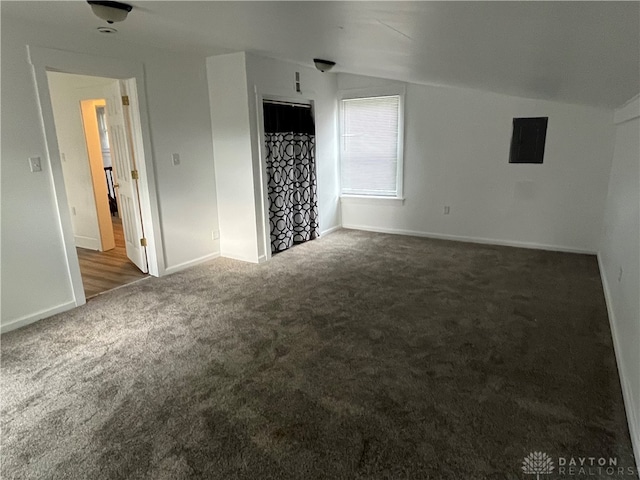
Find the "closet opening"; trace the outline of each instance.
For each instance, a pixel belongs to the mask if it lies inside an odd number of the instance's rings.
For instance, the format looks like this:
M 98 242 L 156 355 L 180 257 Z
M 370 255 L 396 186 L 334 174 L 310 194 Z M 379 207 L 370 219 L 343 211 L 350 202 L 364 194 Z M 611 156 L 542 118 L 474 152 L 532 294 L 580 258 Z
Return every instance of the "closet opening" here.
M 312 105 L 308 104 L 266 99 L 263 102 L 266 174 L 271 253 L 276 254 L 293 246 L 319 237 L 319 229 L 315 150 L 315 128 Z

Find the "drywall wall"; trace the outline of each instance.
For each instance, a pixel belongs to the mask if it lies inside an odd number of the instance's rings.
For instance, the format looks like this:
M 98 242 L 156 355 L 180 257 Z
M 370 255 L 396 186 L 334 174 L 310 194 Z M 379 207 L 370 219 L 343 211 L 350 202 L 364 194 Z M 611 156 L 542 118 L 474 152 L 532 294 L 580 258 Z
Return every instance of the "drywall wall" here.
M 103 250 L 96 206 L 96 202 L 82 118 L 81 105 L 82 100 L 106 98 L 106 93 L 103 87 L 118 80 L 67 74 L 56 72 L 48 72 L 49 84 L 52 104 L 56 125 L 56 133 L 61 154 L 62 166 L 76 246 L 96 250 Z
M 213 256 L 219 251 L 218 241 L 211 238 L 218 229 L 210 119 L 207 90 L 205 58 L 184 53 L 174 53 L 129 43 L 118 37 L 105 37 L 88 28 L 84 36 L 10 17 L 3 12 L 1 18 L 2 114 L 1 256 L 1 321 L 3 330 L 41 318 L 74 306 L 74 301 L 53 189 L 50 165 L 45 143 L 31 67 L 27 60 L 27 44 L 137 62 L 144 64 L 146 96 L 150 131 L 151 151 L 146 153 L 152 157 L 155 173 L 161 231 L 157 236 L 162 238 L 165 270 L 172 271 Z M 29 173 L 28 157 L 41 156 L 44 172 Z M 179 153 L 181 160 L 178 166 L 172 165 L 172 153 Z
M 251 262 L 258 262 L 258 241 L 252 154 L 246 72 L 246 64 L 244 52 L 207 58 L 207 64 L 214 154 L 217 198 L 220 232 L 220 251 L 223 256 Z
M 404 204 L 355 199 L 342 199 L 342 224 L 346 227 L 536 247 L 596 253 L 599 241 L 613 141 L 613 111 L 520 98 L 465 89 L 411 84 L 407 84 L 405 106 L 404 179 Z M 513 117 L 549 116 L 544 162 L 541 166 L 508 164 Z M 339 91 L 392 84 L 384 80 L 338 73 Z M 450 207 L 450 215 L 443 215 L 445 205 Z
M 600 266 L 608 307 L 629 423 L 637 461 L 640 468 L 640 99 L 637 97 L 623 108 L 616 112 L 615 144 L 606 203 L 601 247 L 599 253 Z
M 316 135 L 316 170 L 318 186 L 318 211 L 321 234 L 340 226 L 339 209 L 339 165 L 337 135 L 337 79 L 335 74 L 320 72 L 313 67 L 306 66 L 251 54 L 247 54 L 247 78 L 252 118 L 256 119 L 251 126 L 258 127 L 257 116 L 262 114 L 262 106 L 257 104 L 261 97 L 287 99 L 291 101 L 304 100 L 313 102 Z M 263 141 L 257 128 L 252 128 L 252 144 L 256 149 Z M 295 92 L 295 75 L 297 71 L 300 75 L 301 92 Z M 258 152 L 254 152 L 256 167 L 260 168 Z
M 321 233 L 339 227 L 337 134 L 336 126 L 337 104 L 336 99 L 337 85 L 335 75 L 321 73 L 313 68 L 242 52 L 207 58 L 207 64 L 211 109 L 221 242 L 221 255 L 253 262 L 264 261 L 268 256 L 269 242 L 264 239 L 268 232 L 265 214 L 261 155 L 262 135 L 261 130 L 262 98 L 274 98 L 291 101 L 304 100 L 313 102 L 316 127 L 316 167 L 318 186 L 318 208 Z M 295 92 L 295 72 L 300 74 L 301 92 Z

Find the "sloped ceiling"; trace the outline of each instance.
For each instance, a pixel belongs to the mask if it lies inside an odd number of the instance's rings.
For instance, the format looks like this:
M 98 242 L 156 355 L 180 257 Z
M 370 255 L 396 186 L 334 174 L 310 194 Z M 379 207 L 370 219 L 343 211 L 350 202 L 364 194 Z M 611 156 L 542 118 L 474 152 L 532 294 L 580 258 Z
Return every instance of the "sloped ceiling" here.
M 246 2 L 132 1 L 134 8 L 125 22 L 116 24 L 118 41 L 149 45 L 174 51 L 187 51 L 205 56 L 241 50 L 309 65 L 316 56 L 337 62 L 336 71 L 376 76 L 420 83 L 431 83 L 461 86 L 514 95 L 613 108 L 621 105 L 640 91 L 640 2 L 327 2 Z M 85 1 L 55 2 L 12 2 L 2 1 L 2 23 L 14 17 L 54 25 L 67 31 L 91 32 L 104 23 L 94 16 Z

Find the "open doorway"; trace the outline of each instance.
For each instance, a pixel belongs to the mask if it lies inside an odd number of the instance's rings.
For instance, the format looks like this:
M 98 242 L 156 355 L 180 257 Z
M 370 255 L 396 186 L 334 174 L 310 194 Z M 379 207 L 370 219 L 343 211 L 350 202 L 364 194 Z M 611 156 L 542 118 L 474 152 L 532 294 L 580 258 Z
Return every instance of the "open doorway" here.
M 133 135 L 121 93 L 120 80 L 56 72 L 47 72 L 57 140 L 60 151 L 65 190 L 85 297 L 88 298 L 147 276 L 148 268 L 144 237 L 144 229 L 140 209 L 135 155 L 131 144 Z
M 68 205 L 61 156 L 57 138 L 48 78 L 49 72 L 60 72 L 118 80 L 106 101 L 107 105 L 127 98 L 129 105 L 126 110 L 130 136 L 128 144 L 134 155 L 135 169 L 129 173 L 136 176 L 137 197 L 129 196 L 130 200 L 138 200 L 132 214 L 142 215 L 142 222 L 135 236 L 128 236 L 126 245 L 127 257 L 141 259 L 134 254 L 144 250 L 149 275 L 159 276 L 165 273 L 165 259 L 161 231 L 160 216 L 154 164 L 151 155 L 152 149 L 147 109 L 144 65 L 140 62 L 27 45 L 27 62 L 31 65 L 48 156 L 52 184 L 54 189 L 57 219 L 62 237 L 68 276 L 59 280 L 69 282 L 72 298 L 72 303 L 76 306 L 84 305 L 86 300 L 76 247 L 71 216 Z M 127 230 L 123 217 L 123 230 Z M 127 181 L 125 187 L 130 186 L 132 182 Z M 132 166 L 129 158 L 126 166 Z M 120 177 L 120 191 L 123 183 Z

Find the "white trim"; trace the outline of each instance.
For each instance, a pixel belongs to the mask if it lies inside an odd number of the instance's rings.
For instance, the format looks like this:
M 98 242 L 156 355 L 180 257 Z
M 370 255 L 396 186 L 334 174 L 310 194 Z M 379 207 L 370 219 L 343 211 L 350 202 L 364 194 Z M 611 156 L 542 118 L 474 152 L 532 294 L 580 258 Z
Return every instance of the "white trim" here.
M 310 101 L 304 100 L 295 101 L 281 100 L 277 100 L 270 98 L 263 99 L 263 104 L 266 103 L 273 105 L 291 106 L 295 107 L 306 108 L 311 108 L 312 106 Z
M 77 248 L 78 247 L 97 251 L 101 251 L 101 244 L 99 240 L 91 237 L 79 236 L 74 236 L 74 242 Z
M 270 236 L 270 227 L 268 211 L 268 181 L 266 163 L 264 160 L 264 155 L 263 110 L 262 103 L 258 104 L 257 100 L 259 93 L 257 86 L 253 84 L 253 96 L 255 103 L 252 102 L 251 90 L 248 83 L 247 83 L 248 93 L 247 99 L 249 119 L 249 138 L 251 153 L 251 165 L 253 176 L 254 209 L 255 213 L 257 251 L 258 259 L 264 255 L 270 260 L 270 250 L 268 241 Z M 251 121 L 252 111 L 257 123 L 253 124 Z M 247 68 L 247 81 L 249 74 Z
M 362 225 L 352 225 L 343 224 L 343 228 L 350 229 L 392 234 L 412 236 L 472 243 L 533 249 L 572 253 L 596 255 L 595 251 L 587 249 L 583 249 L 572 247 L 525 242 L 495 239 L 433 233 L 398 229 L 393 229 L 373 227 Z
M 231 253 L 227 253 L 221 252 L 220 255 L 221 257 L 244 262 L 251 263 L 255 264 L 260 263 L 260 258 L 262 257 L 255 258 L 257 257 L 250 257 L 243 255 L 238 255 Z
M 221 256 L 219 251 L 198 258 L 169 267 L 165 268 L 165 275 L 169 275 L 195 266 L 206 262 L 212 260 Z
M 640 117 L 640 94 L 634 97 L 627 102 L 622 106 L 614 111 L 614 123 L 617 125 L 634 119 Z
M 616 360 L 626 413 L 627 422 L 629 428 L 632 445 L 635 456 L 637 469 L 640 473 L 640 423 L 639 425 L 640 418 L 636 418 L 636 411 L 640 411 L 640 405 L 634 408 L 631 388 L 627 379 L 625 366 L 622 360 L 621 349 L 619 342 L 619 337 L 616 330 L 616 323 L 612 300 L 603 262 L 599 251 L 597 257 L 598 264 L 608 313 L 608 317 L 613 341 Z
M 266 261 L 271 260 L 270 235 L 269 204 L 268 191 L 268 174 L 266 160 L 266 153 L 264 121 L 264 113 L 263 104 L 265 97 L 259 90 L 256 84 L 254 87 L 254 95 L 256 118 L 256 122 L 258 149 L 257 148 L 259 166 L 260 180 L 259 185 L 254 186 L 258 188 L 260 210 L 256 212 L 258 222 L 262 221 L 262 229 L 257 228 L 257 232 L 261 233 L 262 239 L 261 239 L 263 255 Z M 272 98 L 277 99 L 274 95 Z
M 49 309 L 44 309 L 32 314 L 27 315 L 7 323 L 0 326 L 0 333 L 4 334 L 8 332 L 25 326 L 43 319 L 72 309 L 76 307 L 76 301 L 70 301 Z
M 340 225 L 336 225 L 320 232 L 320 237 L 331 234 L 332 233 L 342 228 L 342 226 Z
M 404 205 L 405 198 L 397 197 L 374 196 L 362 195 L 354 195 L 342 194 L 340 198 L 341 203 L 347 204 L 364 205 L 373 205 L 378 206 L 382 205 L 395 206 L 400 206 Z

